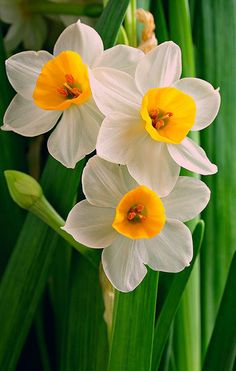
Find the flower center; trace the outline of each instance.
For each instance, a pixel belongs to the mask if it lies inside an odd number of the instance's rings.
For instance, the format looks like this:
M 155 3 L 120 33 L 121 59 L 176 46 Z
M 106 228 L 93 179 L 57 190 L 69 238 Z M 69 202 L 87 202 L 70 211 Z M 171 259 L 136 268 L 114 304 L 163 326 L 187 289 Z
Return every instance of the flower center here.
M 156 88 L 148 90 L 144 96 L 142 101 L 141 112 L 141 116 L 145 123 L 145 128 L 152 138 L 157 141 L 176 144 L 180 143 L 187 135 L 194 124 L 196 116 L 196 105 L 192 97 L 173 87 L 167 87 L 165 88 Z
M 140 204 L 136 205 L 134 205 L 128 210 L 127 217 L 128 221 L 134 223 L 141 222 L 145 220 L 146 220 L 146 210 L 144 205 Z
M 57 92 L 61 95 L 65 97 L 67 97 L 67 99 L 73 99 L 79 97 L 80 94 L 82 94 L 82 90 L 79 84 L 76 84 L 74 77 L 73 78 L 72 74 L 66 74 L 65 77 L 65 81 L 62 87 L 57 88 Z
M 151 110 L 149 113 L 149 115 L 152 121 L 152 126 L 156 129 L 158 130 L 167 125 L 168 122 L 170 117 L 174 115 L 173 114 L 172 112 L 166 112 L 166 113 L 157 108 L 158 109 Z
M 116 208 L 116 214 L 112 226 L 117 232 L 129 238 L 136 239 L 147 238 L 151 238 L 160 233 L 165 223 L 165 212 L 163 204 L 157 194 L 145 186 L 140 186 L 125 194 L 119 203 Z
M 90 86 L 88 76 L 87 66 L 83 63 L 79 54 L 71 51 L 63 51 L 44 65 L 36 82 L 35 91 L 34 89 L 33 97 L 35 104 L 39 107 L 48 110 L 64 110 L 68 108 L 73 104 L 80 105 L 86 102 L 90 98 L 91 94 Z

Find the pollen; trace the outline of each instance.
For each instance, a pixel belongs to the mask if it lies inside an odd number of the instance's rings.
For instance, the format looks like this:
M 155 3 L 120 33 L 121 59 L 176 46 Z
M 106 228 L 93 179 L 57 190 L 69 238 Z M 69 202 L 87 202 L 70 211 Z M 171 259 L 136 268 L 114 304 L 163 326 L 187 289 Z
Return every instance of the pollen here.
M 173 87 L 168 87 L 164 88 L 154 88 L 147 91 L 143 98 L 140 114 L 145 123 L 145 128 L 151 137 L 153 139 L 157 141 L 176 144 L 180 143 L 185 138 L 195 122 L 196 114 L 196 104 L 192 97 Z
M 127 237 L 134 239 L 147 238 L 151 238 L 160 233 L 165 223 L 165 212 L 163 204 L 157 194 L 145 186 L 140 186 L 125 194 L 116 208 L 116 214 L 112 226 L 117 232 Z
M 63 51 L 44 65 L 37 80 L 33 95 L 34 102 L 40 108 L 48 110 L 64 110 L 70 107 L 71 104 L 80 105 L 86 102 L 91 96 L 91 91 L 89 82 L 87 66 L 83 62 L 79 54 L 71 51 Z

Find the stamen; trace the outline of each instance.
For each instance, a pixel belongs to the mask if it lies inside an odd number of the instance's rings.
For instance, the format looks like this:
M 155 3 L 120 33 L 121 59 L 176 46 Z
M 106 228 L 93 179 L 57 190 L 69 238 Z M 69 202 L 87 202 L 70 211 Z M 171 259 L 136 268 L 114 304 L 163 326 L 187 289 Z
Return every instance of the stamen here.
M 128 216 L 127 214 L 127 219 L 130 221 L 134 219 L 136 215 L 136 212 L 134 211 L 129 211 Z
M 64 83 L 65 88 L 67 89 L 70 94 L 74 97 L 77 97 L 82 93 L 80 89 L 75 87 L 74 88 L 69 85 L 67 84 L 69 83 Z
M 77 86 L 73 86 L 75 85 L 75 81 L 74 77 L 70 74 L 66 74 L 65 77 L 66 82 L 63 85 L 63 87 L 58 88 L 57 91 L 60 95 L 64 95 L 63 96 L 68 98 L 69 99 L 73 99 L 79 97 L 82 92 L 81 88 Z M 76 85 L 78 85 L 77 83 Z
M 134 205 L 134 206 L 130 208 L 127 214 L 127 217 L 128 221 L 133 222 L 140 222 L 146 220 L 146 215 L 144 215 L 145 209 L 144 205 L 140 204 L 136 205 Z
M 66 74 L 65 77 L 66 82 L 69 84 L 74 85 L 75 81 L 73 76 L 70 74 Z
M 168 122 L 168 120 L 173 114 L 172 112 L 168 112 L 164 113 L 162 112 L 157 108 L 158 109 L 151 110 L 149 113 L 149 115 L 152 120 L 152 126 L 156 129 L 158 130 L 165 126 Z
M 61 95 L 62 95 L 66 97 L 68 96 L 68 93 L 66 89 L 64 88 L 57 88 L 57 92 Z
M 144 205 L 140 204 L 135 207 L 135 211 L 138 213 L 141 213 L 144 209 Z

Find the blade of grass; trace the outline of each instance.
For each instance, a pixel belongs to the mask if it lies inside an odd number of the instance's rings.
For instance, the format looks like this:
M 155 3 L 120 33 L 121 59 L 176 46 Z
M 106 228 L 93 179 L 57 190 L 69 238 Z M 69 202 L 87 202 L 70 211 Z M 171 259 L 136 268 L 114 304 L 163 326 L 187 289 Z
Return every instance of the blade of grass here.
M 123 293 L 116 291 L 115 296 L 115 304 L 113 316 L 113 324 L 111 344 L 109 363 L 108 371 L 118 371 L 122 370 L 131 371 L 149 371 L 151 366 L 152 350 L 156 302 L 158 277 L 158 273 L 150 270 L 143 281 L 133 292 L 127 293 Z
M 169 288 L 163 304 L 159 312 L 159 307 L 157 309 L 159 313 L 157 321 L 155 328 L 155 333 L 154 338 L 153 349 L 152 370 L 154 371 L 158 370 L 160 363 L 162 355 L 169 333 L 174 317 L 176 313 L 181 300 L 181 298 L 188 282 L 194 267 L 195 262 L 201 247 L 204 231 L 204 223 L 201 219 L 198 223 L 193 233 L 193 238 L 194 254 L 193 259 L 189 267 L 185 269 L 185 270 L 178 274 L 172 275 L 172 281 L 173 282 L 169 283 Z
M 235 288 L 236 266 L 236 254 L 235 252 L 229 269 L 228 276 L 218 312 L 215 323 L 214 328 L 207 351 L 203 367 L 203 371 L 213 370 L 218 371 L 224 370 L 229 371 L 233 370 L 236 354 L 236 333 L 234 324 L 236 316 L 236 301 Z
M 194 270 L 189 281 L 182 299 L 182 303 L 176 316 L 174 336 L 174 345 L 176 349 L 175 357 L 176 361 L 177 369 L 185 370 L 199 371 L 201 363 L 201 345 L 200 322 L 200 267 L 198 261 L 195 265 Z M 170 31 L 171 39 L 177 43 L 181 48 L 182 52 L 183 72 L 183 76 L 195 76 L 195 65 L 194 52 L 192 38 L 190 15 L 188 0 L 171 0 L 169 3 Z M 191 132 L 190 137 L 197 143 L 199 143 L 199 132 Z M 195 219 L 189 226 L 193 228 L 196 223 Z M 194 175 L 188 172 L 182 172 L 186 175 Z
M 213 125 L 201 132 L 201 140 L 210 159 L 218 165 L 218 172 L 216 176 L 204 179 L 209 186 L 212 192 L 210 204 L 203 214 L 207 227 L 203 243 L 204 247 L 201 254 L 201 273 L 202 331 L 202 356 L 204 356 L 213 328 L 218 308 L 225 284 L 230 262 L 236 245 L 236 231 L 235 227 L 236 211 L 234 204 L 236 184 L 236 154 L 235 150 L 236 130 L 235 124 L 236 118 L 236 76 L 235 61 L 236 49 L 235 45 L 236 31 L 235 27 L 236 21 L 236 4 L 234 0 L 225 1 L 221 0 L 202 0 L 197 3 L 196 32 L 197 57 L 200 77 L 206 79 L 216 87 L 220 87 L 222 100 L 219 114 Z M 226 23 L 229 37 L 225 37 L 225 31 Z

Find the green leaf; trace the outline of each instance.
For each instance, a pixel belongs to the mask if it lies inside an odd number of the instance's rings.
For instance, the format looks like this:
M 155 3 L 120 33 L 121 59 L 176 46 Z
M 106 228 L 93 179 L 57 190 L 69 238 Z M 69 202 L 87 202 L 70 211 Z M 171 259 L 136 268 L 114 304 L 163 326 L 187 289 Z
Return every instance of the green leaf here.
M 156 28 L 155 29 L 155 33 L 159 44 L 160 43 L 169 40 L 169 33 L 167 27 L 164 11 L 163 7 L 162 0 L 152 0 L 151 3 L 151 13 L 153 14 Z
M 189 267 L 180 273 L 173 275 L 173 279 L 171 283 L 169 283 L 169 289 L 164 302 L 159 312 L 159 308 L 157 308 L 159 314 L 155 328 L 155 333 L 153 347 L 153 351 L 152 370 L 154 371 L 158 370 L 160 363 L 163 351 L 169 334 L 171 325 L 173 321 L 182 297 L 183 293 L 185 289 L 192 271 L 201 246 L 202 241 L 204 232 L 204 223 L 201 219 L 198 223 L 193 233 L 193 238 L 194 254 L 193 259 Z
M 69 291 L 67 299 L 68 305 L 68 311 L 63 349 L 61 359 L 60 371 L 69 371 L 78 369 L 81 371 L 97 371 L 106 370 L 107 365 L 108 351 L 107 330 L 106 325 L 103 319 L 104 307 L 101 289 L 99 282 L 99 271 L 93 267 L 80 255 L 73 253 Z
M 59 238 L 55 233 L 50 230 L 47 226 L 32 215 L 28 215 L 25 223 L 2 280 L 0 288 L 0 326 L 1 330 L 0 345 L 0 369 L 7 370 L 14 370 L 18 358 L 26 337 L 39 301 L 48 278 L 50 268 L 54 258 Z M 75 171 L 67 169 L 51 158 L 50 158 L 45 169 L 42 179 L 42 185 L 46 194 L 63 214 L 67 213 L 71 208 L 75 196 L 83 165 L 83 161 L 77 165 Z M 63 190 L 66 183 L 66 192 Z
M 213 332 L 210 341 L 207 351 L 203 368 L 203 371 L 207 371 L 211 370 L 218 371 L 224 370 L 225 371 L 229 371 L 233 370 L 236 354 L 236 333 L 235 329 L 236 307 L 235 282 L 236 272 L 236 252 L 235 252 L 231 263 L 225 287 L 216 319 Z
M 152 348 L 156 303 L 158 277 L 158 273 L 149 269 L 147 275 L 143 281 L 133 292 L 127 293 L 123 293 L 116 291 L 115 298 L 115 304 L 113 316 L 113 325 L 109 364 L 108 371 L 118 371 L 122 370 L 131 371 L 149 371 L 151 366 Z
M 103 40 L 104 48 L 106 49 L 112 47 L 115 43 L 119 30 L 124 18 L 129 2 L 129 0 L 123 0 L 119 1 L 119 6 L 117 6 L 117 0 L 109 0 L 109 1 L 105 8 L 96 25 L 96 29 L 99 34 Z
M 4 170 L 12 168 L 20 170 L 26 170 L 25 139 L 13 133 L 8 133 L 0 130 L 0 185 L 1 183 L 0 200 L 1 210 L 0 214 L 1 236 L 1 243 L 0 252 L 1 256 L 0 263 L 0 277 L 5 269 L 6 264 L 16 240 L 25 217 L 25 212 L 22 210 L 12 201 L 7 188 L 4 176 Z M 0 126 L 2 125 L 4 113 L 12 97 L 13 93 L 6 76 L 5 65 L 5 53 L 2 36 L 0 27 L 0 91 L 2 92 L 0 96 Z
M 207 226 L 201 256 L 201 268 L 202 340 L 203 344 L 202 351 L 203 358 L 210 339 L 219 305 L 224 288 L 230 263 L 236 246 L 236 236 L 235 229 L 236 209 L 233 204 L 236 194 L 236 153 L 235 148 L 236 128 L 235 124 L 236 118 L 236 71 L 235 67 L 236 11 L 236 4 L 234 0 L 201 0 L 196 3 L 196 34 L 195 38 L 199 75 L 200 77 L 209 81 L 215 88 L 220 87 L 221 101 L 220 113 L 214 123 L 201 132 L 201 142 L 210 160 L 218 165 L 218 174 L 203 179 L 211 189 L 211 200 L 203 215 Z M 221 31 L 226 29 L 228 37 L 226 37 L 226 32 Z

